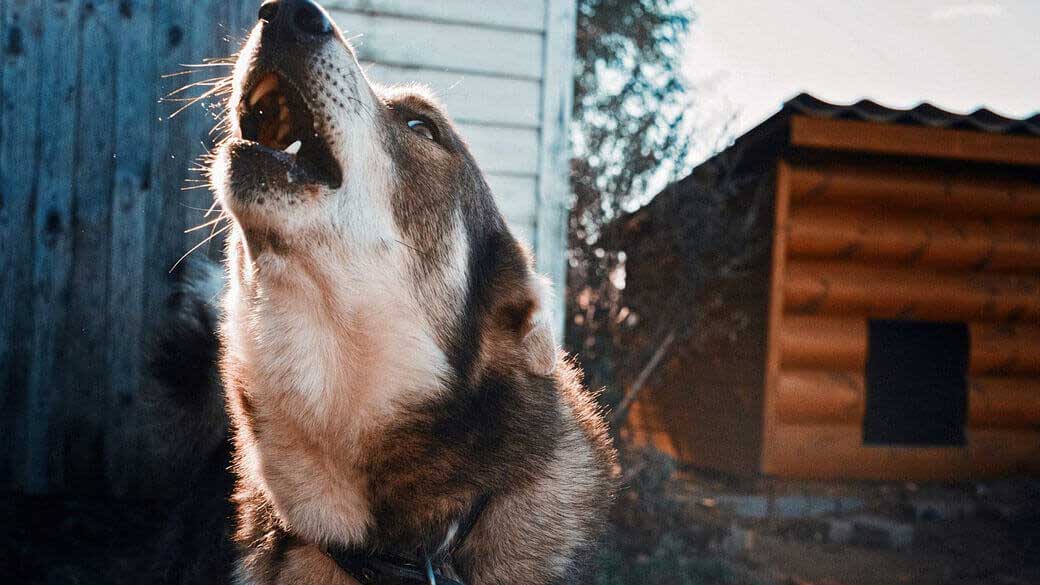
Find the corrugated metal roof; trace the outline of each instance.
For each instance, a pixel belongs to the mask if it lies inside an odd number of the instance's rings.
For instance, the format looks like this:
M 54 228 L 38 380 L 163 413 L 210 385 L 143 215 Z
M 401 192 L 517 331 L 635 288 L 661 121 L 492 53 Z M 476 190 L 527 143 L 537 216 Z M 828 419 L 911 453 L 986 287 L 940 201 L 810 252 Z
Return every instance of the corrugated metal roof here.
M 1027 119 L 1008 118 L 984 108 L 968 114 L 959 114 L 947 111 L 927 103 L 923 103 L 911 109 L 893 109 L 868 100 L 862 100 L 852 105 L 839 105 L 823 101 L 811 95 L 803 93 L 786 102 L 780 113 L 799 114 L 819 118 L 854 120 L 953 129 L 970 130 L 1012 135 L 1027 135 L 1040 136 L 1040 112 Z

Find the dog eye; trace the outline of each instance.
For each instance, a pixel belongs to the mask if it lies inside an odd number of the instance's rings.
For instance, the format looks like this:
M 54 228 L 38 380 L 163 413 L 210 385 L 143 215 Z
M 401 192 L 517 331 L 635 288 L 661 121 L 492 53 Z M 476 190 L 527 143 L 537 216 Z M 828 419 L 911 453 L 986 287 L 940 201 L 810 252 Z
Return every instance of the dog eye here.
M 434 130 L 430 124 L 424 120 L 418 119 L 412 119 L 407 122 L 408 127 L 414 132 L 432 141 L 435 141 L 435 134 Z

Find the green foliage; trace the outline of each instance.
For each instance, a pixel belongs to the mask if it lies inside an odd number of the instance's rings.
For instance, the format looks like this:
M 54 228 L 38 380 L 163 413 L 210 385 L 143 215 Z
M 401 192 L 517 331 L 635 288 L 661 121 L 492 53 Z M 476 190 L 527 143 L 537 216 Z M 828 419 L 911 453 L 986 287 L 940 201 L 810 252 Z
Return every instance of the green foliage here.
M 694 14 L 687 0 L 578 0 L 575 90 L 575 108 L 571 133 L 575 156 L 572 162 L 573 208 L 569 225 L 569 280 L 567 344 L 582 363 L 591 387 L 608 386 L 603 399 L 608 406 L 617 400 L 611 368 L 609 335 L 604 334 L 618 318 L 617 288 L 610 280 L 618 261 L 599 240 L 602 227 L 629 208 L 653 195 L 647 191 L 688 173 L 692 131 L 689 121 L 690 101 L 687 84 L 681 73 L 683 48 Z M 674 461 L 653 450 L 631 452 L 624 462 L 625 487 L 612 514 L 611 529 L 601 550 L 596 585 L 706 585 L 732 582 L 731 574 L 721 562 L 704 558 L 705 532 L 688 514 L 684 503 L 678 495 Z
M 692 10 L 685 0 L 579 0 L 576 45 L 575 108 L 572 130 L 576 161 L 574 182 L 589 188 L 588 192 L 577 193 L 579 208 L 586 216 L 577 218 L 587 225 L 595 225 L 613 216 L 626 202 L 643 194 L 650 179 L 667 167 L 684 163 L 690 143 L 689 130 L 686 125 L 688 107 L 687 84 L 681 72 L 683 47 L 692 20 Z
M 575 104 L 571 133 L 574 155 L 572 162 L 573 205 L 569 223 L 568 326 L 566 344 L 580 358 L 592 386 L 608 386 L 608 396 L 614 395 L 609 374 L 609 347 L 603 343 L 603 331 L 616 315 L 609 278 L 616 261 L 597 241 L 602 227 L 624 210 L 652 195 L 648 191 L 688 172 L 692 131 L 689 122 L 690 101 L 687 84 L 681 72 L 683 48 L 694 16 L 688 0 L 578 0 L 576 49 Z

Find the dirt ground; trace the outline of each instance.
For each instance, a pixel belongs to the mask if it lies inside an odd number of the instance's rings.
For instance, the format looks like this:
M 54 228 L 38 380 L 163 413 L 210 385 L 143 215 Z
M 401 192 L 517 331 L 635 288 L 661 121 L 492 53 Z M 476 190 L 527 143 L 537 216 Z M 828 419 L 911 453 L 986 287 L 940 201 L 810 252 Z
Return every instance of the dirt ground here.
M 750 535 L 738 551 L 716 551 L 732 568 L 739 581 L 775 585 L 893 585 L 910 583 L 925 585 L 1040 585 L 1040 482 L 1027 480 L 1006 482 L 983 489 L 976 485 L 942 486 L 759 484 L 751 486 L 689 478 L 687 500 L 702 523 L 721 532 L 735 525 Z M 4 528 L 0 543 L 0 582 L 33 585 L 127 585 L 148 582 L 149 553 L 160 529 L 165 503 L 157 501 L 132 501 L 91 498 L 32 498 L 8 494 L 0 502 L 0 523 Z M 914 526 L 913 544 L 904 550 L 855 545 L 839 545 L 826 542 L 827 517 L 779 520 L 769 518 L 747 519 L 717 507 L 704 506 L 706 496 L 723 490 L 752 492 L 801 493 L 855 494 L 869 502 L 868 510 Z M 930 498 L 970 496 L 976 507 L 969 518 L 914 520 L 907 515 L 906 503 L 923 494 Z
M 889 584 L 952 585 L 984 584 L 1003 585 L 1040 585 L 1040 547 L 1036 546 L 1040 530 L 1034 524 L 1031 536 L 1021 540 L 1005 526 L 988 522 L 953 523 L 939 522 L 919 531 L 927 539 L 906 551 L 881 550 L 848 545 L 842 546 L 814 543 L 772 535 L 763 535 L 748 554 L 745 561 L 751 570 L 765 581 L 796 584 L 843 585 L 885 585 Z
M 736 526 L 750 535 L 742 539 L 738 550 L 729 552 L 730 562 L 736 571 L 762 583 L 789 585 L 895 585 L 911 583 L 925 585 L 1040 585 L 1040 480 L 1024 479 L 975 484 L 933 485 L 866 483 L 843 484 L 757 480 L 749 482 L 688 477 L 690 504 L 704 508 L 705 494 L 738 491 L 747 495 L 852 497 L 864 503 L 862 509 L 846 514 L 829 514 L 800 518 L 746 518 L 723 507 L 700 512 L 706 521 L 721 527 Z M 862 515 L 876 517 L 913 530 L 912 544 L 899 550 L 880 544 L 838 544 L 828 541 L 829 521 Z M 958 510 L 943 517 L 923 515 L 913 505 L 920 502 L 937 502 Z

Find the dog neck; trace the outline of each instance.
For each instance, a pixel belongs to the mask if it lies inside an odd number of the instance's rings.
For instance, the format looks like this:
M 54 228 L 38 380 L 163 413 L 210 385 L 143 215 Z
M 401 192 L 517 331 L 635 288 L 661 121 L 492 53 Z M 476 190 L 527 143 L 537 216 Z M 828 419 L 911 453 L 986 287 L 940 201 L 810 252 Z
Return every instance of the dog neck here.
M 443 392 L 449 365 L 411 288 L 400 283 L 402 253 L 391 245 L 348 264 L 321 263 L 324 252 L 317 246 L 307 255 L 273 260 L 291 263 L 284 272 L 287 276 L 263 272 L 273 268 L 247 256 L 248 247 L 234 244 L 229 258 L 231 281 L 225 304 L 225 375 L 233 401 L 240 400 L 238 431 L 250 435 L 241 455 L 240 472 L 267 492 L 278 514 L 294 532 L 309 540 L 353 545 L 360 542 L 373 522 L 367 499 L 369 479 L 360 471 L 363 457 L 384 426 L 394 421 L 399 410 Z

